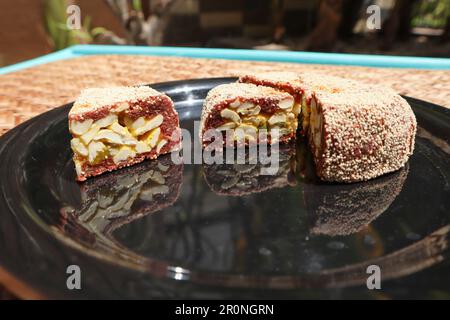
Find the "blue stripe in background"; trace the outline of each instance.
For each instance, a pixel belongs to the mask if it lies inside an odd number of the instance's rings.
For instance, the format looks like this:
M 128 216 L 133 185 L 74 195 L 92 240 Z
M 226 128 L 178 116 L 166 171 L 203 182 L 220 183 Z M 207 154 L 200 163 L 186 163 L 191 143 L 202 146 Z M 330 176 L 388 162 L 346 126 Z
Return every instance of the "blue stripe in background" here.
M 78 45 L 60 51 L 16 64 L 0 68 L 0 74 L 4 74 L 24 69 L 30 67 L 54 61 L 88 55 L 101 55 L 108 54 L 131 55 L 166 56 L 238 60 L 300 63 L 309 64 L 341 65 L 375 67 L 407 68 L 441 70 L 450 70 L 450 59 L 444 58 L 413 57 L 397 56 L 325 53 L 309 52 L 281 51 L 230 49 L 199 48 L 183 47 L 154 47 L 132 46 L 90 45 Z

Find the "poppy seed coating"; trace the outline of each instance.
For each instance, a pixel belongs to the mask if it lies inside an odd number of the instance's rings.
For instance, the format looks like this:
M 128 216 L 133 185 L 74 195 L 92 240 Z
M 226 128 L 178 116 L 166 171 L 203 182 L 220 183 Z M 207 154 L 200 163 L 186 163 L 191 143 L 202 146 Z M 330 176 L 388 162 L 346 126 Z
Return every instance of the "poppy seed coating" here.
M 314 157 L 317 175 L 324 181 L 347 182 L 365 181 L 399 169 L 404 166 L 410 156 L 413 152 L 417 125 L 415 116 L 406 100 L 392 90 L 376 86 L 361 84 L 355 81 L 320 75 L 270 72 L 270 73 L 244 75 L 238 81 L 247 83 L 268 86 L 289 92 L 298 98 L 305 96 L 311 107 L 311 117 L 309 129 L 307 133 L 309 141 Z

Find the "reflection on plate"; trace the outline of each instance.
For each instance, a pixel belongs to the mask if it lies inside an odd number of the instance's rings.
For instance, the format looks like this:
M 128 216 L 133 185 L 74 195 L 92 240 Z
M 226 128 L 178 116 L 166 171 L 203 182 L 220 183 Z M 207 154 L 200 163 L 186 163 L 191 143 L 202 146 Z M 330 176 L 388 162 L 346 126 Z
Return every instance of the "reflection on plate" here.
M 68 235 L 91 246 L 95 244 L 98 249 L 117 250 L 124 250 L 117 242 L 112 235 L 115 230 L 131 222 L 149 214 L 157 212 L 171 205 L 177 200 L 182 183 L 183 171 L 183 165 L 175 165 L 171 160 L 170 155 L 166 155 L 152 161 L 146 161 L 140 164 L 90 179 L 80 185 L 81 203 L 77 208 L 67 207 L 61 208 L 61 228 Z
M 401 191 L 408 174 L 408 165 L 398 171 L 367 182 L 345 185 L 337 190 L 334 185 L 322 186 L 320 193 L 315 190 L 316 186 L 311 184 L 304 185 L 304 199 L 308 213 L 313 221 L 313 226 L 311 230 L 312 234 L 322 234 L 332 236 L 340 236 L 349 235 L 357 232 L 368 225 L 384 212 L 385 212 Z
M 280 145 L 277 155 L 277 161 L 264 163 L 258 155 L 258 150 L 250 151 L 247 147 L 245 150 L 245 158 L 242 164 L 238 163 L 232 164 L 220 164 L 204 165 L 204 175 L 206 183 L 210 186 L 212 191 L 220 195 L 241 196 L 265 191 L 270 189 L 296 185 L 295 171 L 295 143 Z M 276 168 L 273 168 L 275 172 L 270 172 L 270 167 L 276 164 Z M 272 156 L 270 148 L 267 155 Z

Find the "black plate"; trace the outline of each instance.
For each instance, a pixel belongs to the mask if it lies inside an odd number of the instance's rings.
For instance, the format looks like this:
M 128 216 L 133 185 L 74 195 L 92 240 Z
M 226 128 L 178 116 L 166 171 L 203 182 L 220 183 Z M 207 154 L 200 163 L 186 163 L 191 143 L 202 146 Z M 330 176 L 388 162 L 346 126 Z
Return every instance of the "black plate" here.
M 0 139 L 1 186 L 0 213 L 0 262 L 3 268 L 35 290 L 49 297 L 66 298 L 362 298 L 450 298 L 450 274 L 448 248 L 450 225 L 450 166 L 449 161 L 450 111 L 420 100 L 408 98 L 420 124 L 415 152 L 405 169 L 365 183 L 346 185 L 320 183 L 314 178 L 308 154 L 301 143 L 285 154 L 285 170 L 277 177 L 260 177 L 249 167 L 221 167 L 198 165 L 170 166 L 166 157 L 90 180 L 82 185 L 75 183 L 67 125 L 67 114 L 71 104 L 47 112 L 13 129 Z M 221 83 L 232 82 L 232 78 L 195 80 L 155 84 L 154 88 L 166 92 L 175 102 L 184 128 L 193 128 L 193 121 L 199 118 L 202 102 L 208 90 Z M 66 268 L 74 264 L 80 266 L 82 290 L 68 290 Z M 366 285 L 368 265 L 378 265 L 381 269 L 381 290 L 369 290 Z M 152 181 L 163 176 L 167 187 L 162 187 Z

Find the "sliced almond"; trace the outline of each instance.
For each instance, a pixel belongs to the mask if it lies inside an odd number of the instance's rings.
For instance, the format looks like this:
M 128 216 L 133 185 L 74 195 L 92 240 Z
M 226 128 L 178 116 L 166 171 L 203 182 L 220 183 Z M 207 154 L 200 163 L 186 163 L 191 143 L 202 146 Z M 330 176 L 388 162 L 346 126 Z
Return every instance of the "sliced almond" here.
M 119 162 L 132 158 L 136 155 L 134 151 L 130 147 L 126 146 L 122 146 L 119 151 L 113 157 L 113 159 L 114 163 L 118 164 Z
M 131 129 L 134 122 L 138 121 L 139 120 L 142 122 L 139 124 L 143 125 L 145 124 L 145 120 L 144 117 L 138 118 L 138 119 L 134 121 L 130 118 L 127 116 L 124 117 L 124 122 L 126 126 L 126 127 Z
M 102 142 L 96 141 L 92 141 L 88 146 L 88 151 L 89 155 L 88 156 L 88 160 L 90 163 L 94 163 L 98 155 L 103 152 L 106 148 L 106 147 Z
M 279 112 L 274 114 L 268 119 L 268 123 L 271 125 L 274 125 L 280 123 L 286 123 L 287 118 L 285 113 L 283 113 Z
M 164 139 L 162 140 L 158 143 L 158 144 L 156 148 L 157 153 L 159 153 L 163 147 L 167 144 L 168 141 Z
M 137 120 L 133 123 L 132 128 L 134 135 L 139 136 L 161 125 L 164 119 L 163 115 L 158 115 L 149 120 L 145 120 L 144 118 L 144 123 L 145 124 L 141 125 L 142 121 L 141 122 L 142 117 Z
M 113 114 L 111 114 L 103 118 L 96 121 L 95 124 L 100 128 L 104 128 L 109 126 L 115 122 L 119 121 L 117 115 Z
M 240 118 L 239 114 L 232 110 L 228 109 L 223 109 L 220 113 L 222 118 L 229 119 L 233 121 L 234 122 L 239 123 L 241 122 L 241 118 Z
M 120 151 L 120 147 L 110 147 L 108 150 L 110 155 L 114 156 L 115 155 Z
M 109 129 L 123 136 L 127 135 L 129 132 L 127 128 L 121 125 L 117 122 L 115 122 L 109 126 Z
M 75 160 L 75 168 L 77 176 L 81 176 L 83 174 L 82 167 L 80 162 Z
M 71 147 L 74 152 L 80 155 L 85 157 L 88 156 L 88 150 L 82 142 L 77 138 L 73 138 L 71 141 Z
M 81 141 L 87 146 L 96 135 L 99 132 L 100 128 L 95 124 L 93 124 L 89 130 L 80 137 Z
M 252 109 L 256 106 L 252 103 L 247 101 L 247 102 L 242 103 L 237 109 L 237 112 L 243 114 L 247 114 L 248 112 L 248 110 Z
M 115 144 L 123 144 L 123 141 L 120 135 L 116 133 L 111 130 L 107 129 L 102 129 L 97 133 L 93 139 L 94 140 L 99 141 L 97 140 L 102 140 Z
M 78 135 L 82 135 L 88 131 L 91 127 L 93 123 L 93 121 L 92 119 L 88 119 L 86 120 L 81 122 L 73 120 L 69 122 L 69 129 L 72 134 Z
M 256 106 L 252 109 L 251 108 L 248 112 L 248 115 L 258 115 L 260 113 L 261 109 L 262 108 L 258 105 Z
M 237 99 L 235 100 L 229 104 L 229 107 L 233 108 L 233 109 L 238 107 L 240 106 L 240 102 L 239 99 Z
M 291 110 L 294 104 L 294 99 L 293 97 L 289 97 L 289 98 L 284 99 L 279 102 L 278 106 L 282 109 L 287 110 Z
M 157 144 L 160 136 L 161 130 L 159 127 L 152 130 L 145 139 L 146 143 L 152 148 L 154 148 Z
M 227 123 L 226 123 L 216 128 L 216 130 L 223 131 L 230 130 L 236 128 L 237 124 L 233 122 L 229 122 Z
M 114 112 L 121 112 L 129 108 L 129 106 L 128 102 L 122 102 L 117 104 L 115 104 L 117 105 L 113 108 Z
M 136 151 L 138 154 L 143 153 L 150 152 L 152 148 L 149 145 L 142 141 L 138 141 L 135 147 Z
M 139 141 L 131 136 L 129 137 L 124 137 L 123 140 L 123 145 L 132 146 L 136 146 L 138 142 Z

